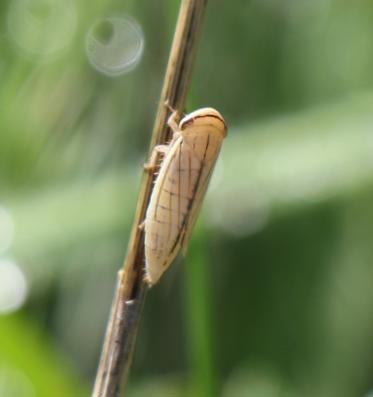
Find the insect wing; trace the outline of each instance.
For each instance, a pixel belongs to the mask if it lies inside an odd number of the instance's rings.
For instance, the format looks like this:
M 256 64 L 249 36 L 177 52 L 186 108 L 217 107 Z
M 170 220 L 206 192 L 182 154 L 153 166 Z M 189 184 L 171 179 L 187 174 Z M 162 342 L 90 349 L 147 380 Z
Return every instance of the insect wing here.
M 146 215 L 145 228 L 145 246 L 146 268 L 147 275 L 153 283 L 157 281 L 160 276 L 167 268 L 179 251 L 181 238 L 185 226 L 188 213 L 191 207 L 191 203 L 195 190 L 195 185 L 198 179 L 200 164 L 197 159 L 193 157 L 189 147 L 186 146 L 181 136 L 171 147 L 162 164 L 154 188 Z

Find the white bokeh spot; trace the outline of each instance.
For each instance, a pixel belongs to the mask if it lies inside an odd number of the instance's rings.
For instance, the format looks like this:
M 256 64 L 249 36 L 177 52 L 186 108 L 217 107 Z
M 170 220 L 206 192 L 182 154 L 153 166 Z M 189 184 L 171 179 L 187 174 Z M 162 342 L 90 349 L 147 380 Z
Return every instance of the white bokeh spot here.
M 16 310 L 22 306 L 25 301 L 28 291 L 28 287 L 25 275 L 19 266 L 12 260 L 8 258 L 0 258 L 0 314 L 8 313 Z

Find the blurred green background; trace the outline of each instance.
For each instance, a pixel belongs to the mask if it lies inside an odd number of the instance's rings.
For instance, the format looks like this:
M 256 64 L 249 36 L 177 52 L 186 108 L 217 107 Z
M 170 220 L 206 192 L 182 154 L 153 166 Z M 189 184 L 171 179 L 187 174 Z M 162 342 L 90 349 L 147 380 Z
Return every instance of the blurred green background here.
M 224 116 L 230 128 L 186 259 L 180 259 L 148 294 L 127 395 L 131 397 L 365 397 L 373 395 L 373 59 L 373 2 L 366 0 L 214 0 L 209 2 L 187 107 L 189 111 L 204 106 L 215 106 Z M 90 395 L 116 278 L 126 250 L 138 190 L 178 10 L 177 1 L 2 0 L 0 7 L 0 397 L 75 397 Z

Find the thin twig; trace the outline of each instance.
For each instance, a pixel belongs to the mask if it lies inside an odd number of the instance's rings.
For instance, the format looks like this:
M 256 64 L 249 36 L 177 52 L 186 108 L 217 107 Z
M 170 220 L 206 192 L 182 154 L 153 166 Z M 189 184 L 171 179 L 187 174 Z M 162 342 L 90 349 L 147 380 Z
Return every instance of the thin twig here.
M 138 226 L 144 218 L 153 183 L 153 175 L 144 173 L 140 189 L 134 221 L 123 268 L 118 274 L 118 280 L 97 374 L 94 387 L 93 397 L 115 397 L 119 396 L 121 386 L 126 382 L 131 364 L 138 327 L 147 290 L 147 285 L 143 282 L 144 262 L 144 245 L 143 234 Z M 157 114 L 152 134 L 149 156 L 155 145 L 165 143 L 170 137 L 171 132 L 166 124 L 169 111 L 165 105 L 166 99 L 170 106 L 181 113 L 184 109 L 197 43 L 200 33 L 204 13 L 208 0 L 182 0 L 175 32 Z

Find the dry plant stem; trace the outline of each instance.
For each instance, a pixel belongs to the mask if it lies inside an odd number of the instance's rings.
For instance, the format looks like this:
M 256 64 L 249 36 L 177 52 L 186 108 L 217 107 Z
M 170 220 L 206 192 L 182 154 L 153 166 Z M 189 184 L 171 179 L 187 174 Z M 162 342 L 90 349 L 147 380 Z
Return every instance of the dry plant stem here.
M 118 397 L 127 379 L 131 363 L 141 313 L 148 286 L 143 282 L 144 265 L 143 234 L 139 227 L 144 218 L 153 183 L 153 174 L 144 172 L 140 189 L 134 221 L 123 268 L 118 275 L 118 282 L 113 301 L 112 307 L 94 387 L 93 397 Z M 166 143 L 171 133 L 166 123 L 169 110 L 165 105 L 165 101 L 173 108 L 181 113 L 184 107 L 192 69 L 198 38 L 200 34 L 204 12 L 207 4 L 207 0 L 182 0 L 160 100 L 151 140 L 149 157 L 155 145 Z

